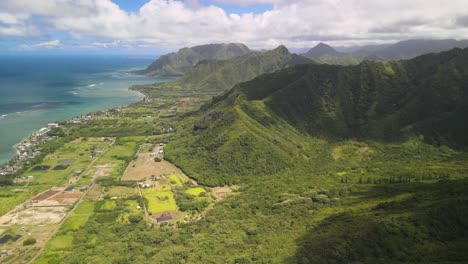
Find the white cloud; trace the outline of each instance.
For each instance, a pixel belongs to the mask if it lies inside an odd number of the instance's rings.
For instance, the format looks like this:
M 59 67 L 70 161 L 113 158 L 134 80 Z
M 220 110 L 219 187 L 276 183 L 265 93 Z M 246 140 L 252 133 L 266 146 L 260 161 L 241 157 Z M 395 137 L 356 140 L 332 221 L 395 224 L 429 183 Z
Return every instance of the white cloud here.
M 51 40 L 53 41 L 41 42 L 40 42 L 36 44 L 23 44 L 18 46 L 18 50 L 32 50 L 44 48 L 48 49 L 60 47 L 62 44 L 60 40 Z
M 468 38 L 468 30 L 462 18 L 467 16 L 466 0 L 451 0 L 449 4 L 438 0 L 301 0 L 214 0 L 219 3 L 228 3 L 247 6 L 254 4 L 268 3 L 273 5 L 273 9 L 259 14 L 228 14 L 221 8 L 214 6 L 201 6 L 199 1 L 151 0 L 137 12 L 125 12 L 109 0 L 1 0 L 0 5 L 0 36 L 20 36 L 27 37 L 59 31 L 68 33 L 75 39 L 103 44 L 145 46 L 150 45 L 168 50 L 176 48 L 213 42 L 243 42 L 254 48 L 270 48 L 279 44 L 284 44 L 290 47 L 305 47 L 314 45 L 321 40 L 335 45 L 381 43 L 410 38 Z

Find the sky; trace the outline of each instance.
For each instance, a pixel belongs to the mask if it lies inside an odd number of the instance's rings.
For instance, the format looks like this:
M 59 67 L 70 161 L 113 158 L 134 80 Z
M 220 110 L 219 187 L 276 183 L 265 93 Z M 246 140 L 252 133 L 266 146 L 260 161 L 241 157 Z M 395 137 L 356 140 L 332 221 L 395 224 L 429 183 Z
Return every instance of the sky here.
M 441 39 L 447 38 L 468 39 L 468 0 L 289 0 L 91 0 L 0 0 L 0 53 L 49 54 L 73 53 L 80 54 L 105 54 L 109 53 L 130 54 L 160 54 L 177 50 L 183 47 L 214 43 L 241 42 L 253 49 L 270 49 L 282 44 L 292 49 L 309 48 L 323 41 L 333 46 L 343 46 L 391 43 L 399 40 L 428 38 Z

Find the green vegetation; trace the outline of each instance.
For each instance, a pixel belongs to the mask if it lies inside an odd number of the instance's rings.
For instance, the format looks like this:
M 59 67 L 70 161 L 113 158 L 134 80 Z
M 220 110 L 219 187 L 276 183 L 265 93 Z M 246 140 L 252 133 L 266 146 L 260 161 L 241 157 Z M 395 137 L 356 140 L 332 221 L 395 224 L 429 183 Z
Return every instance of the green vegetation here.
M 0 189 L 0 214 L 4 214 L 22 202 L 34 195 L 44 191 L 53 186 L 62 185 L 66 183 L 71 176 L 75 175 L 75 172 L 84 170 L 94 159 L 89 156 L 93 150 L 105 149 L 110 143 L 97 139 L 92 139 L 84 141 L 78 139 L 66 143 L 47 155 L 41 160 L 39 165 L 32 165 L 18 176 L 34 176 L 34 180 L 29 183 L 16 184 L 13 186 L 5 186 Z M 63 162 L 70 163 L 62 169 L 54 169 L 57 165 L 62 165 Z M 41 170 L 35 169 L 41 166 L 48 169 Z
M 36 239 L 32 238 L 29 238 L 23 241 L 23 246 L 27 246 L 36 244 Z
M 122 199 L 114 200 L 107 200 L 95 202 L 87 201 L 80 203 L 72 215 L 65 222 L 54 237 L 47 243 L 44 254 L 37 259 L 35 263 L 64 263 L 70 261 L 70 254 L 78 248 L 85 250 L 86 249 L 93 248 L 99 245 L 98 243 L 103 243 L 100 239 L 105 232 L 102 232 L 102 228 L 111 225 L 120 227 L 107 234 L 111 234 L 117 232 L 124 234 L 133 229 L 135 224 L 141 223 L 138 228 L 143 228 L 145 224 L 143 220 L 142 211 L 136 209 L 138 202 L 135 196 Z M 104 258 L 97 263 L 104 263 L 106 258 Z M 110 240 L 105 243 L 110 243 Z
M 468 162 L 466 130 L 468 67 L 468 50 L 457 50 L 444 53 L 427 55 L 412 60 L 386 63 L 364 62 L 356 66 L 298 65 L 242 83 L 195 111 L 211 95 L 221 90 L 216 83 L 196 90 L 191 86 L 178 86 L 180 82 L 157 86 L 145 86 L 144 91 L 157 96 L 123 110 L 96 116 L 82 132 L 89 135 L 122 133 L 96 164 L 118 164 L 109 176 L 98 176 L 94 182 L 99 185 L 93 201 L 82 201 L 49 242 L 37 263 L 418 263 L 467 263 L 468 227 Z M 196 180 L 202 186 L 192 186 L 192 181 L 182 175 L 163 175 L 158 179 L 147 178 L 140 198 L 136 182 L 120 182 L 120 176 L 141 145 L 156 144 L 164 140 L 165 159 L 174 163 L 187 175 Z M 170 222 L 156 224 L 154 217 L 168 210 L 173 218 Z M 233 194 L 228 197 L 222 193 L 223 188 L 208 189 L 208 186 L 237 185 Z M 62 131 L 67 135 L 79 135 L 80 126 L 72 125 Z M 218 62 L 203 62 L 189 72 L 211 65 L 216 76 Z M 116 123 L 135 124 L 133 128 L 119 132 Z M 66 170 L 71 170 L 80 159 L 63 154 L 60 159 L 77 159 Z M 46 159 L 35 165 L 57 165 Z M 4 194 L 6 199 L 13 190 L 9 186 Z M 88 150 L 97 152 L 90 140 Z M 251 53 L 243 58 L 256 57 L 260 53 Z M 238 58 L 221 63 L 228 66 Z M 155 129 L 163 135 L 153 137 Z M 144 208 L 148 208 L 149 218 L 145 216 Z M 276 52 L 287 53 L 280 48 Z
M 213 44 L 197 46 L 189 48 L 184 48 L 175 53 L 164 55 L 154 62 L 144 70 L 134 72 L 138 74 L 143 74 L 151 76 L 179 76 L 183 74 L 194 65 L 206 60 L 225 60 L 239 56 L 241 56 L 249 53 L 251 51 L 245 45 L 238 43 L 231 43 L 227 44 Z
M 213 60 L 204 61 L 191 68 L 183 77 L 173 82 L 151 85 L 134 86 L 133 89 L 158 97 L 167 90 L 178 91 L 185 97 L 203 94 L 205 96 L 215 96 L 238 83 L 250 80 L 262 74 L 272 72 L 299 64 L 306 64 L 313 63 L 313 61 L 304 57 L 295 54 L 291 54 L 284 45 L 270 51 L 254 52 L 228 60 L 219 61 Z
M 148 211 L 151 213 L 156 213 L 168 211 L 176 211 L 178 208 L 173 193 L 170 188 L 165 187 L 160 188 L 151 188 L 142 190 L 143 195 L 148 201 Z

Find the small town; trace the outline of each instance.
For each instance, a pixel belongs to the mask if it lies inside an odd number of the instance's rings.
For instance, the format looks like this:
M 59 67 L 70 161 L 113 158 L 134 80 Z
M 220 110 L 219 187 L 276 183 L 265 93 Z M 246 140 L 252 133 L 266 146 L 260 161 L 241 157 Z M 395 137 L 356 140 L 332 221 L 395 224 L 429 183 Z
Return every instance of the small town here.
M 29 161 L 34 159 L 41 154 L 41 150 L 35 147 L 41 143 L 51 140 L 55 138 L 54 136 L 48 136 L 48 133 L 53 129 L 59 128 L 59 123 L 50 123 L 45 127 L 41 128 L 37 131 L 32 134 L 29 138 L 23 141 L 18 145 L 16 147 L 16 156 L 9 163 L 4 166 L 0 168 L 0 175 L 4 175 L 13 174 L 23 168 L 23 163 L 29 164 Z

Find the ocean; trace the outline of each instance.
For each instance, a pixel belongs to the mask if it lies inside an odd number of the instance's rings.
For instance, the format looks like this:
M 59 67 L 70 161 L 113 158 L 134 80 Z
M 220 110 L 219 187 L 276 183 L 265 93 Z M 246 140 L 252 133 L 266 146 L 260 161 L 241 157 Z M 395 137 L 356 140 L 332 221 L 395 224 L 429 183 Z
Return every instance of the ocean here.
M 128 74 L 127 71 L 145 68 L 155 58 L 136 58 L 125 56 L 68 56 L 64 55 L 34 56 L 0 56 L 0 164 L 7 162 L 15 155 L 14 145 L 27 137 L 33 132 L 51 122 L 66 120 L 87 113 L 127 105 L 142 98 L 141 94 L 127 90 L 130 85 L 169 81 L 169 79 L 159 78 L 152 78 Z

